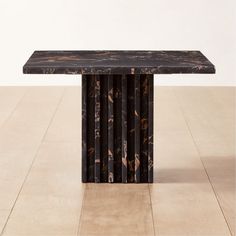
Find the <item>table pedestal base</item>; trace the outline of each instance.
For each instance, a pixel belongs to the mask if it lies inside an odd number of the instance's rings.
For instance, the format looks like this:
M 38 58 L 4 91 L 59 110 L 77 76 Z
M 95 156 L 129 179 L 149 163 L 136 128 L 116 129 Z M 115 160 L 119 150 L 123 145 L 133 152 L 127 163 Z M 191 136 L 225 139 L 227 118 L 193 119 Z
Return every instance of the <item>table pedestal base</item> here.
M 153 183 L 153 74 L 129 75 L 82 75 L 82 181 L 84 182 L 137 183 Z

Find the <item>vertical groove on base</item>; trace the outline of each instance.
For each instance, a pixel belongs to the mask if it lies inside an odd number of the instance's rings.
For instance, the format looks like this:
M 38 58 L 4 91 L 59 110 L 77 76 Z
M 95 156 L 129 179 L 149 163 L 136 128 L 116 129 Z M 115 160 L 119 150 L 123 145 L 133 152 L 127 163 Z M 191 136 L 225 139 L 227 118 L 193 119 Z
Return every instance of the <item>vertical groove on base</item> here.
M 87 122 L 86 127 L 81 128 L 86 129 L 87 137 L 86 136 L 87 140 L 86 139 L 87 145 L 87 182 L 94 182 L 94 174 L 95 150 L 95 137 L 94 133 L 95 127 L 95 82 L 95 76 L 91 75 L 83 75 L 87 83 Z
M 153 183 L 153 142 L 154 138 L 153 135 L 153 106 L 154 108 L 153 99 L 154 94 L 153 81 L 153 76 L 149 76 L 151 77 L 148 80 L 148 118 L 148 181 L 149 183 Z
M 95 141 L 95 182 L 100 182 L 100 114 L 101 103 L 100 100 L 100 77 L 97 75 L 95 75 L 95 117 L 95 127 L 94 131 Z
M 106 77 L 106 76 L 101 75 L 100 78 L 100 95 L 101 99 L 100 118 L 100 144 L 101 148 L 100 155 L 100 181 L 103 182 L 108 182 L 108 109 L 108 93 L 107 95 L 108 87 L 108 81 Z
M 134 115 L 134 123 L 135 121 L 134 128 L 135 132 L 134 137 L 134 149 L 135 157 L 134 155 L 135 161 L 135 176 L 134 178 L 136 183 L 139 183 L 140 181 L 140 75 L 135 75 L 134 88 L 134 98 L 135 102 Z
M 122 144 L 122 131 L 121 127 L 122 122 L 121 117 L 122 110 L 121 91 L 121 75 L 113 75 L 114 98 L 114 147 L 114 182 L 118 183 L 122 182 L 122 152 L 121 148 Z
M 135 118 L 134 114 L 135 110 L 135 100 L 134 93 L 135 77 L 132 75 L 127 75 L 127 181 L 128 183 L 132 183 L 134 182 L 135 162 L 134 164 L 135 154 L 135 122 Z
M 88 129 L 84 128 L 82 130 L 82 181 L 83 183 L 87 182 L 87 130 Z M 87 127 L 87 81 L 85 76 L 82 76 L 82 92 L 83 90 L 82 97 L 82 127 Z
M 141 155 L 140 159 L 141 163 L 140 162 L 141 174 L 141 182 L 148 182 L 148 75 L 142 75 L 140 76 L 141 96 L 141 134 L 140 147 L 141 151 L 140 155 Z
M 125 183 L 127 182 L 127 80 L 126 76 L 123 75 L 121 80 L 122 86 L 122 92 L 121 90 L 122 96 L 122 182 Z
M 114 107 L 114 94 L 113 83 L 113 79 L 111 75 L 109 75 L 107 79 L 108 79 L 108 151 L 108 181 L 109 183 L 113 183 L 114 181 Z

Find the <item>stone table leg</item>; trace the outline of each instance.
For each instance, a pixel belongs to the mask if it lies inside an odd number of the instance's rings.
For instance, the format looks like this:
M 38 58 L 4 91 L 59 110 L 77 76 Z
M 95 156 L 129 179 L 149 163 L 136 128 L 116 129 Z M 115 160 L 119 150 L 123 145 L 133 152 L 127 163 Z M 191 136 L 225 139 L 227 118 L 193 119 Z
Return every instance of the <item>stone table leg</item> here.
M 85 184 L 87 182 L 132 183 L 153 183 L 153 75 L 149 74 L 142 74 L 140 75 L 82 75 L 82 180 Z

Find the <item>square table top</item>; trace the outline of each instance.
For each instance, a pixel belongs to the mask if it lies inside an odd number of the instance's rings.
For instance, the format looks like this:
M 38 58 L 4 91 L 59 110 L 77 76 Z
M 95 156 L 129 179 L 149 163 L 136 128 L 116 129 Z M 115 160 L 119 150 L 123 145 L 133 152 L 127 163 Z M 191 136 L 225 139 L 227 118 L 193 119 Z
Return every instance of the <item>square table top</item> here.
M 23 69 L 23 73 L 28 74 L 161 74 L 184 73 L 215 73 L 215 66 L 199 51 L 109 51 L 105 50 L 95 51 L 85 51 L 35 51 L 24 66 Z

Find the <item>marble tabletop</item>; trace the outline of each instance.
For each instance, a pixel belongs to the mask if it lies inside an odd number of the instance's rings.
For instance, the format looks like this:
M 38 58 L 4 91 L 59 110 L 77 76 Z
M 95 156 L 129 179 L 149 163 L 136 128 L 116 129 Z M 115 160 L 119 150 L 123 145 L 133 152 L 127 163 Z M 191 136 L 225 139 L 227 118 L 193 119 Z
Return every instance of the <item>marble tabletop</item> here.
M 35 51 L 24 66 L 23 69 L 23 73 L 28 74 L 161 74 L 184 73 L 215 73 L 215 66 L 199 51 Z

